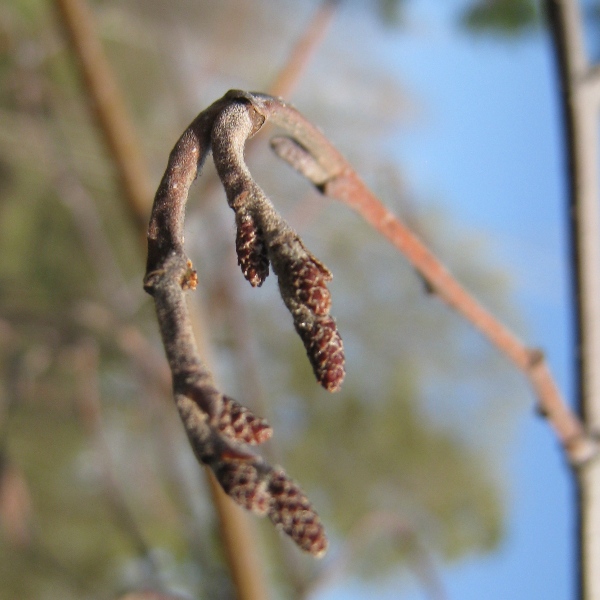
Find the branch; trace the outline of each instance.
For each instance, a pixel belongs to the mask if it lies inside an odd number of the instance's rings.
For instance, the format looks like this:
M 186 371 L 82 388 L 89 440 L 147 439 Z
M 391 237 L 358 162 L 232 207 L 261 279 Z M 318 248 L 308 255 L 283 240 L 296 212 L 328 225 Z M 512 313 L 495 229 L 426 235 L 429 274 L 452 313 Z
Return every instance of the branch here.
M 298 237 L 281 218 L 253 180 L 243 162 L 243 144 L 264 124 L 264 117 L 255 109 L 253 95 L 233 91 L 201 113 L 183 134 L 171 153 L 167 168 L 156 194 L 148 232 L 148 257 L 145 288 L 154 298 L 161 333 L 172 375 L 176 405 L 197 458 L 211 468 L 224 491 L 239 504 L 259 515 L 266 515 L 303 549 L 317 556 L 324 553 L 327 543 L 321 523 L 306 497 L 281 469 L 273 468 L 250 448 L 271 436 L 269 425 L 236 402 L 216 389 L 211 375 L 199 357 L 189 320 L 183 291 L 195 288 L 198 279 L 183 249 L 183 223 L 188 191 L 212 144 L 217 169 L 226 189 L 230 204 L 236 212 L 238 257 L 245 276 L 253 286 L 260 285 L 268 273 L 268 261 L 279 276 L 280 289 L 310 356 L 316 375 L 326 389 L 337 390 L 343 376 L 343 349 L 332 318 L 328 315 L 330 298 L 324 283 L 329 273 L 305 248 Z
M 336 329 L 332 348 L 311 343 L 311 339 L 323 340 L 321 315 L 328 316 L 329 296 L 323 282 L 331 275 L 306 249 L 299 238 L 276 213 L 244 165 L 242 155 L 244 142 L 268 120 L 290 132 L 294 138 L 278 137 L 271 142 L 275 152 L 311 181 L 324 194 L 344 202 L 355 210 L 403 253 L 435 293 L 476 327 L 528 377 L 537 397 L 541 412 L 547 417 L 572 464 L 578 466 L 597 454 L 597 443 L 585 431 L 581 422 L 564 401 L 540 351 L 526 346 L 464 290 L 432 253 L 369 191 L 348 163 L 316 127 L 311 124 L 291 106 L 278 99 L 266 95 L 232 90 L 200 114 L 182 136 L 171 154 L 168 167 L 157 193 L 150 226 L 147 284 L 148 291 L 168 278 L 165 266 L 178 263 L 170 278 L 173 294 L 182 298 L 181 287 L 187 285 L 193 273 L 183 251 L 183 213 L 188 190 L 212 143 L 218 172 L 226 189 L 229 203 L 236 213 L 238 261 L 251 285 L 260 285 L 268 273 L 269 262 L 278 276 L 282 297 L 294 316 L 296 328 L 303 339 L 317 377 L 326 388 L 337 389 L 343 376 L 343 349 Z M 181 355 L 175 356 L 169 349 L 176 333 L 160 324 L 172 370 L 177 371 L 177 358 L 187 361 L 196 351 L 189 345 Z M 165 323 L 172 307 L 182 312 L 183 300 L 176 303 L 160 301 L 155 294 L 160 322 Z M 303 316 L 308 314 L 316 323 L 314 329 L 303 328 Z M 304 265 L 310 265 L 308 279 L 301 278 Z M 336 373 L 335 386 L 331 381 L 323 372 Z M 201 409 L 209 412 L 216 409 L 205 404 Z M 170 322 L 179 323 L 182 313 Z M 315 289 L 320 303 L 314 304 Z
M 568 220 L 572 269 L 572 290 L 576 320 L 575 357 L 577 380 L 577 397 L 582 417 L 588 431 L 597 434 L 600 430 L 600 305 L 600 238 L 598 234 L 600 227 L 600 196 L 598 174 L 599 155 L 598 148 L 598 111 L 600 107 L 600 81 L 597 68 L 590 68 L 584 44 L 583 20 L 579 2 L 575 0 L 546 0 L 545 4 L 558 70 L 558 78 L 566 151 L 568 198 Z M 579 592 L 582 598 L 596 598 L 600 596 L 600 584 L 597 575 L 600 564 L 600 540 L 596 534 L 600 526 L 600 461 L 592 461 L 578 472 L 578 523 L 579 535 L 578 576 Z
M 587 434 L 578 417 L 565 402 L 551 374 L 541 351 L 528 348 L 511 332 L 471 296 L 452 276 L 444 266 L 420 240 L 372 194 L 347 162 L 316 128 L 290 106 L 280 101 L 263 97 L 266 112 L 274 123 L 294 132 L 293 138 L 281 137 L 272 139 L 272 147 L 278 155 L 311 181 L 324 194 L 347 204 L 401 251 L 427 283 L 429 288 L 473 325 L 527 376 L 537 397 L 541 413 L 547 417 L 572 465 L 580 466 L 598 453 L 598 443 Z
M 132 219 L 142 230 L 145 226 L 150 191 L 148 183 L 150 179 L 144 159 L 116 79 L 98 38 L 90 9 L 83 0 L 54 0 L 80 68 L 101 132 L 108 147 L 122 187 Z

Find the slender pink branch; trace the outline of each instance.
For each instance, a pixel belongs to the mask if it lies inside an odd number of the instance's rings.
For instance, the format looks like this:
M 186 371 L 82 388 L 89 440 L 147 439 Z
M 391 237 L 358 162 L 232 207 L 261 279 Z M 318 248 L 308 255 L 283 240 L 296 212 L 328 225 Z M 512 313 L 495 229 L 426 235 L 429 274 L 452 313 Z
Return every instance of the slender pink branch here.
M 290 96 L 301 75 L 306 69 L 312 57 L 324 38 L 340 3 L 340 0 L 323 0 L 300 37 L 293 47 L 285 63 L 270 86 L 268 91 L 274 96 Z
M 547 417 L 572 465 L 578 466 L 598 453 L 598 444 L 586 431 L 581 421 L 564 400 L 548 368 L 542 352 L 526 347 L 520 340 L 463 288 L 428 248 L 394 215 L 369 190 L 342 155 L 334 148 L 320 131 L 291 106 L 281 101 L 261 95 L 262 113 L 270 120 L 290 132 L 292 137 L 281 137 L 271 140 L 274 151 L 308 179 L 326 195 L 345 203 L 358 213 L 401 252 L 424 279 L 432 290 L 450 306 L 470 322 L 518 368 L 528 377 L 536 395 L 542 413 Z

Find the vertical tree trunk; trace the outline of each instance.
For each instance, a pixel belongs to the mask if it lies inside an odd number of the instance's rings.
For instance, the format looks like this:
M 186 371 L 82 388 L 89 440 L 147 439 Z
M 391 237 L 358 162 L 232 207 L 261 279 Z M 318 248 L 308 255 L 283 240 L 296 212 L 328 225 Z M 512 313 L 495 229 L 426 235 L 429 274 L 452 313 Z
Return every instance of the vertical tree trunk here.
M 573 273 L 573 287 L 577 317 L 576 353 L 579 403 L 582 418 L 588 432 L 600 431 L 600 245 L 598 121 L 599 95 L 598 73 L 591 70 L 585 50 L 582 17 L 578 0 L 547 0 L 546 5 L 559 69 L 568 161 L 569 211 Z M 579 597 L 586 600 L 600 600 L 600 462 L 597 458 L 582 465 L 578 472 L 579 500 Z

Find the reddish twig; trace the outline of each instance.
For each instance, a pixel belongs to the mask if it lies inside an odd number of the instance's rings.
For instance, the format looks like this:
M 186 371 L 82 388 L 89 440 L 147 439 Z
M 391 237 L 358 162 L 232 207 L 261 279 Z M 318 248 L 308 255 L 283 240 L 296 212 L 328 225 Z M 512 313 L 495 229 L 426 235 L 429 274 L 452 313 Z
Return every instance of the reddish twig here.
M 285 63 L 269 87 L 269 93 L 274 96 L 289 96 L 295 87 L 301 74 L 305 71 L 313 55 L 323 40 L 336 12 L 341 0 L 323 0 L 300 37 L 294 45 Z
M 527 347 L 463 288 L 428 248 L 394 215 L 370 191 L 343 157 L 328 141 L 323 134 L 289 105 L 271 98 L 263 97 L 264 112 L 271 121 L 293 132 L 293 138 L 281 137 L 272 140 L 272 147 L 278 155 L 311 181 L 324 194 L 347 204 L 357 212 L 400 251 L 425 280 L 431 290 L 471 323 L 518 368 L 528 377 L 536 395 L 541 413 L 547 416 L 572 466 L 580 466 L 598 453 L 598 443 L 585 429 L 577 416 L 565 402 L 551 374 L 541 351 Z

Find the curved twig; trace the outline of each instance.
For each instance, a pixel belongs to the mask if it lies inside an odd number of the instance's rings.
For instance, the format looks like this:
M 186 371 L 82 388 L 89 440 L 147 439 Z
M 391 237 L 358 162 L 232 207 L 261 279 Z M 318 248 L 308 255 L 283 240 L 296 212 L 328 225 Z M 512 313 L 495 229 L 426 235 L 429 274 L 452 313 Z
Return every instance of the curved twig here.
M 171 153 L 166 171 L 157 191 L 148 232 L 148 257 L 145 288 L 154 298 L 162 337 L 172 374 L 176 404 L 197 458 L 211 467 L 223 489 L 240 504 L 258 514 L 266 514 L 305 550 L 319 556 L 325 551 L 326 541 L 320 520 L 299 488 L 279 469 L 272 468 L 247 445 L 262 443 L 272 432 L 266 423 L 216 389 L 211 376 L 199 357 L 188 318 L 183 290 L 195 288 L 197 276 L 183 249 L 184 212 L 189 189 L 211 147 L 219 176 L 236 217 L 238 261 L 244 275 L 253 286 L 260 286 L 272 267 L 278 278 L 281 295 L 293 317 L 295 327 L 303 341 L 317 379 L 327 389 L 337 391 L 345 374 L 342 342 L 329 311 L 331 300 L 325 283 L 332 278 L 326 267 L 307 250 L 299 237 L 279 215 L 251 175 L 243 160 L 244 143 L 268 120 L 288 131 L 292 137 L 277 137 L 271 142 L 275 152 L 311 181 L 322 193 L 347 203 L 399 249 L 423 277 L 432 291 L 471 322 L 529 378 L 543 412 L 547 416 L 573 465 L 579 465 L 598 453 L 597 443 L 585 431 L 577 416 L 565 404 L 540 351 L 528 348 L 468 294 L 418 238 L 381 204 L 322 133 L 287 103 L 267 95 L 232 90 L 201 113 L 184 132 Z
M 166 171 L 157 191 L 148 232 L 148 257 L 145 289 L 154 297 L 160 329 L 172 374 L 176 404 L 197 458 L 211 468 L 225 492 L 241 505 L 260 515 L 266 515 L 303 549 L 317 556 L 323 554 L 327 544 L 322 525 L 306 497 L 281 469 L 271 467 L 248 446 L 270 438 L 271 430 L 264 421 L 216 389 L 211 375 L 199 357 L 190 324 L 183 291 L 196 287 L 196 275 L 183 249 L 183 226 L 185 205 L 189 189 L 212 144 L 215 151 L 215 162 L 238 222 L 238 250 L 243 272 L 253 285 L 260 285 L 266 273 L 258 268 L 266 256 L 279 276 L 282 295 L 295 318 L 296 326 L 301 334 L 315 321 L 319 327 L 306 349 L 314 351 L 313 365 L 325 388 L 336 389 L 341 381 L 340 362 L 341 342 L 334 325 L 333 341 L 327 338 L 329 321 L 322 325 L 322 321 L 328 316 L 329 297 L 323 282 L 325 268 L 306 250 L 297 236 L 276 213 L 243 164 L 243 146 L 246 140 L 262 126 L 264 118 L 254 107 L 252 96 L 233 90 L 200 114 L 183 134 L 171 153 Z M 326 353 L 318 344 L 324 341 Z

